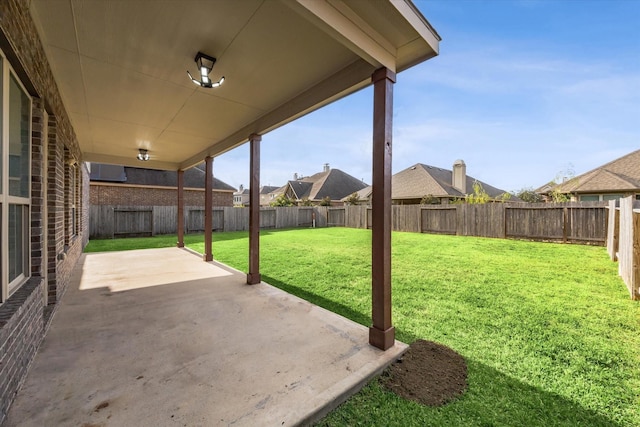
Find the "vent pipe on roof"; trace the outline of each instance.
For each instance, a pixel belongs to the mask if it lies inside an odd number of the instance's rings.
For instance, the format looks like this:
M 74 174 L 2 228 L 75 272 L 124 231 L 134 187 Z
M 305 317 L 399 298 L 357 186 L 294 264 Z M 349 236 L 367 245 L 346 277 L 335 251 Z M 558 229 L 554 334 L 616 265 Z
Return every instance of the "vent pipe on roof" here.
M 293 177 L 296 182 L 298 179 L 298 173 L 294 173 Z
M 457 189 L 464 194 L 466 194 L 466 165 L 463 160 L 459 159 L 454 162 L 452 172 L 452 186 Z
M 329 163 L 325 163 L 323 166 L 323 170 L 324 172 L 328 172 L 330 170 L 330 166 Z

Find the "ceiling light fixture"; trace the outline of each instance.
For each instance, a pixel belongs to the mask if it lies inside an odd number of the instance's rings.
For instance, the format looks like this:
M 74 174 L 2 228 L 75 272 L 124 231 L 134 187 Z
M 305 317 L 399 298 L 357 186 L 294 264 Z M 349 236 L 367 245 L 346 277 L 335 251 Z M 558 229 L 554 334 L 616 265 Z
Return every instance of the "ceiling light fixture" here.
M 201 81 L 197 80 L 193 78 L 189 71 L 186 71 L 190 79 L 196 84 L 202 87 L 209 88 L 213 88 L 218 87 L 224 82 L 225 78 L 223 75 L 218 82 L 212 82 L 209 75 L 216 61 L 216 58 L 210 56 L 202 53 L 203 52 L 198 52 L 194 60 L 198 66 L 200 73 L 201 77 Z
M 139 149 L 139 153 L 137 155 L 137 159 L 141 161 L 147 161 L 150 159 L 150 155 L 148 154 L 148 150 L 144 149 Z

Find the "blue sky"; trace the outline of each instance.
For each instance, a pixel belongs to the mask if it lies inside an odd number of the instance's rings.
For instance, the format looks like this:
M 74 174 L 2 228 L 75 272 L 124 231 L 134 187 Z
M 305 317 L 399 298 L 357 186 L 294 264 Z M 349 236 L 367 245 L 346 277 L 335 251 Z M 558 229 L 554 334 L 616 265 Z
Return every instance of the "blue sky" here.
M 418 162 L 449 169 L 456 159 L 465 160 L 468 175 L 506 191 L 516 191 L 526 187 L 536 188 L 564 174 L 580 174 L 640 148 L 640 0 L 413 0 L 416 5 L 442 37 L 439 56 L 398 74 L 394 90 L 393 172 L 398 172 Z M 261 184 L 282 186 L 296 173 L 308 175 L 321 171 L 325 162 L 371 184 L 372 90 L 368 88 L 263 136 L 261 147 Z M 214 159 L 214 175 L 233 186 L 248 185 L 248 143 Z

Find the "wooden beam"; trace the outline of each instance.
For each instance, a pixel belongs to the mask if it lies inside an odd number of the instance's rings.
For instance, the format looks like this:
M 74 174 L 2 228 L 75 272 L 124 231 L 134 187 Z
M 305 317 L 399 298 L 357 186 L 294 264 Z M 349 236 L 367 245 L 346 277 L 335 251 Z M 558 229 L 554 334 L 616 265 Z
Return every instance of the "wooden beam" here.
M 213 159 L 210 155 L 205 158 L 205 203 L 204 246 L 204 260 L 208 262 L 213 260 L 212 247 L 212 239 L 213 223 L 212 218 L 213 214 L 212 209 L 213 169 Z
M 214 141 L 211 146 L 189 158 L 173 169 L 187 169 L 201 162 L 203 157 L 210 155 L 219 155 L 240 145 L 247 141 L 247 135 L 254 134 L 265 134 L 306 114 L 369 85 L 370 77 L 375 68 L 362 59 L 358 59 L 335 74 L 280 105 L 222 140 Z
M 296 10 L 321 30 L 375 67 L 386 67 L 394 72 L 396 65 L 396 49 L 393 43 L 387 39 L 355 12 L 342 0 L 321 1 L 313 0 L 297 0 L 286 4 Z
M 178 236 L 177 247 L 184 248 L 184 170 L 178 170 L 177 173 L 177 238 Z
M 259 265 L 259 261 L 260 255 L 259 251 L 260 211 L 260 196 L 259 192 L 260 186 L 260 149 L 261 135 L 253 134 L 249 137 L 250 145 L 250 162 L 249 213 L 249 271 L 247 275 L 247 284 L 259 284 L 261 280 Z
M 392 125 L 393 103 L 393 85 L 395 81 L 395 73 L 386 68 L 380 68 L 371 76 L 374 87 L 373 134 L 373 174 L 372 197 L 372 324 L 369 331 L 369 344 L 386 351 L 395 344 L 395 331 L 392 325 L 391 306 L 391 236 L 392 218 L 391 197 L 392 157 Z

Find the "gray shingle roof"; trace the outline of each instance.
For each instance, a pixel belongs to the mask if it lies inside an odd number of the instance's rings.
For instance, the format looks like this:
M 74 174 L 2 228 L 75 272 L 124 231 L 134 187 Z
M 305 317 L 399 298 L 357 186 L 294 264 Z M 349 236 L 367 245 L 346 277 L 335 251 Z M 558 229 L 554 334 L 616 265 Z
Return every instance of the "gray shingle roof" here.
M 174 171 L 169 171 L 129 167 L 124 167 L 124 179 L 117 182 L 135 185 L 142 185 L 170 187 L 177 188 L 177 173 Z M 187 169 L 184 173 L 184 188 L 204 188 L 205 182 L 205 172 L 200 166 Z M 213 186 L 214 190 L 229 191 L 236 191 L 236 189 L 222 181 L 214 177 L 213 182 Z M 92 181 L 101 181 L 114 182 L 114 179 L 101 179 L 102 177 L 93 173 L 94 166 L 103 166 L 98 164 L 92 164 L 92 173 L 90 179 Z M 95 168 L 100 171 L 101 167 Z
M 313 182 L 299 181 L 288 181 L 288 185 L 292 190 L 295 197 L 297 199 L 309 198 L 310 191 L 313 185 Z
M 268 194 L 279 188 L 280 187 L 272 186 L 265 186 L 267 185 L 260 187 L 260 194 Z

